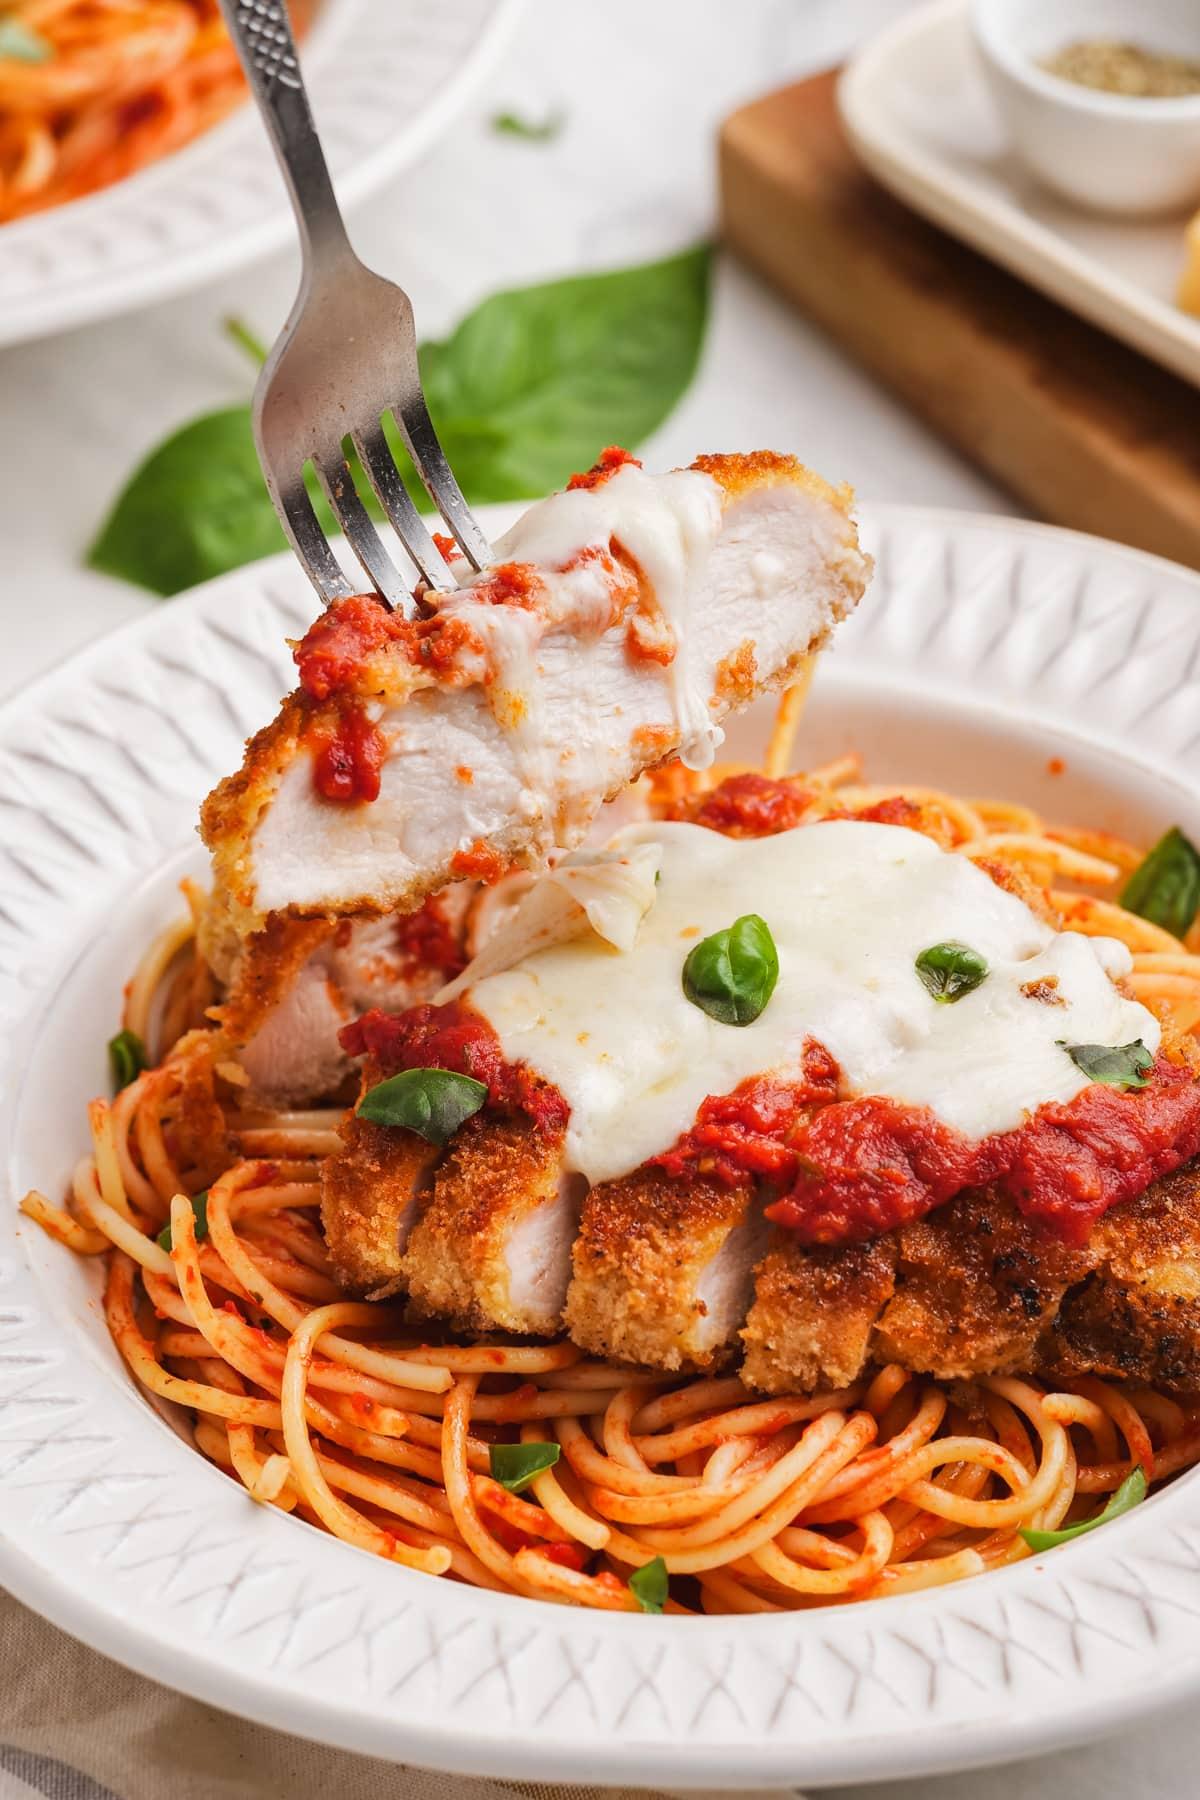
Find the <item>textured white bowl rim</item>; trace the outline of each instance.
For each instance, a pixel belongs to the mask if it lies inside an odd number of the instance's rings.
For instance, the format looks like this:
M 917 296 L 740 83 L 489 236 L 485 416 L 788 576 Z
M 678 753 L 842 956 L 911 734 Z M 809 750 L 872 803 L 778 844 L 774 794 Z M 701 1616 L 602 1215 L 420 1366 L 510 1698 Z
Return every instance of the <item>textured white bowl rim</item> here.
M 126 1384 L 86 1357 L 69 1358 L 66 1331 L 29 1259 L 68 1254 L 16 1230 L 14 1162 L 32 1153 L 13 1139 L 30 1043 L 90 924 L 180 844 L 178 806 L 125 751 L 128 721 L 183 713 L 218 765 L 283 684 L 282 636 L 314 608 L 297 570 L 280 557 L 212 583 L 94 643 L 0 710 L 0 1079 L 6 1196 L 0 1212 L 0 1581 L 46 1617 L 125 1664 L 217 1705 L 297 1734 L 398 1761 L 511 1778 L 736 1787 L 835 1783 L 1003 1761 L 1105 1733 L 1200 1688 L 1200 1489 L 1187 1477 L 1106 1531 L 1001 1572 L 936 1592 L 797 1616 L 680 1620 L 569 1611 L 437 1582 L 379 1562 L 252 1502 L 175 1437 Z M 1178 794 L 1187 747 L 1200 735 L 1200 577 L 1141 553 L 1039 525 L 928 509 L 864 508 L 878 580 L 831 670 L 835 691 L 953 709 L 982 680 L 988 697 L 971 704 L 1040 747 L 1103 753 Z M 119 767 L 113 810 L 82 832 L 79 793 Z M 62 752 L 81 721 L 94 748 L 82 773 Z M 40 852 L 57 819 L 70 828 L 49 863 Z M 227 721 L 203 666 L 219 656 Z
M 247 104 L 174 153 L 96 193 L 0 227 L 0 345 L 37 338 L 159 301 L 210 281 L 283 248 L 295 239 L 294 219 L 265 134 Z M 338 195 L 349 207 L 370 194 L 429 148 L 493 67 L 521 10 L 524 0 L 441 0 L 434 10 L 423 0 L 326 0 L 305 53 L 306 74 Z
M 1200 322 L 1110 268 L 970 175 L 969 170 L 933 150 L 927 137 L 908 131 L 896 111 L 880 98 L 895 90 L 894 60 L 912 41 L 923 42 L 927 56 L 937 59 L 949 32 L 968 32 L 968 0 L 928 0 L 869 41 L 847 66 L 838 83 L 838 106 L 849 140 L 871 174 L 909 206 L 1075 312 L 1195 384 L 1200 385 Z M 1129 230 L 1145 229 L 1145 221 L 1132 220 Z

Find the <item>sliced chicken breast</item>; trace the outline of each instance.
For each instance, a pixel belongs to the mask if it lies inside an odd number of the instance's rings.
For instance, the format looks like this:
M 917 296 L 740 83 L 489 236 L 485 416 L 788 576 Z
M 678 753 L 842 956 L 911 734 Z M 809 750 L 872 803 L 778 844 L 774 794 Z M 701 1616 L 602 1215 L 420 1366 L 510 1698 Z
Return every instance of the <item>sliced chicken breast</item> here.
M 876 1320 L 895 1289 L 896 1246 L 889 1240 L 837 1249 L 804 1248 L 789 1234 L 778 1230 L 755 1274 L 753 1302 L 741 1334 L 745 1352 L 742 1374 L 749 1386 L 769 1393 L 844 1387 L 857 1379 L 870 1357 Z
M 550 1335 L 560 1329 L 571 1266 L 571 1251 L 578 1227 L 582 1182 L 563 1171 L 563 1133 L 540 1129 L 523 1117 L 476 1119 L 463 1126 L 438 1170 L 428 1199 L 409 1238 L 400 1270 L 415 1314 L 450 1320 L 462 1329 Z
M 645 1168 L 626 1178 L 594 1186 L 584 1205 L 565 1314 L 566 1328 L 577 1343 L 602 1357 L 668 1369 L 709 1370 L 726 1364 L 737 1350 L 737 1331 L 752 1297 L 752 1271 L 768 1233 L 751 1181 L 732 1188 L 702 1177 L 680 1182 L 657 1168 Z
M 1097 1228 L 1092 1244 L 1099 1261 L 1094 1273 L 1070 1291 L 1038 1348 L 1041 1363 L 1053 1373 L 1068 1377 L 1089 1373 L 1192 1391 L 1200 1387 L 1200 1166 L 1194 1164 L 1155 1182 L 1142 1197 L 1112 1211 Z
M 370 596 L 336 603 L 295 650 L 302 681 L 272 724 L 250 741 L 242 769 L 212 793 L 201 815 L 226 928 L 243 937 L 262 929 L 271 914 L 324 915 L 409 909 L 456 877 L 493 874 L 507 864 L 539 865 L 553 847 L 577 845 L 603 800 L 675 753 L 701 765 L 711 758 L 722 718 L 761 691 L 784 685 L 861 596 L 870 565 L 858 546 L 847 490 L 834 490 L 787 456 L 702 457 L 688 470 L 652 477 L 631 461 L 538 504 L 497 545 L 497 564 L 456 591 L 423 595 L 424 618 L 402 621 Z
M 277 1106 L 309 1104 L 341 1090 L 353 1068 L 337 1035 L 352 1018 L 374 1006 L 398 1012 L 428 999 L 464 966 L 469 914 L 479 888 L 465 881 L 427 898 L 414 913 L 338 922 L 276 919 L 270 927 L 233 946 L 225 971 L 230 992 L 218 1013 L 261 1102 Z
M 322 1222 L 336 1278 L 350 1292 L 382 1298 L 401 1289 L 402 1256 L 422 1199 L 431 1181 L 440 1151 L 416 1133 L 378 1125 L 350 1114 L 341 1127 L 344 1149 L 326 1160 L 322 1170 Z

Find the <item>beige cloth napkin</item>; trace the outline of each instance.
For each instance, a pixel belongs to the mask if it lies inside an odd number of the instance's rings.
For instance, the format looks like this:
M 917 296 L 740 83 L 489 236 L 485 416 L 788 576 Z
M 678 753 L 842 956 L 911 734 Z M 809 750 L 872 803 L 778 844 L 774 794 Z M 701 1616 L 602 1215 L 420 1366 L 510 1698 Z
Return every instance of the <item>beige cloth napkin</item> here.
M 516 1794 L 536 1800 L 592 1800 L 601 1790 L 583 1786 L 546 1787 L 451 1777 L 328 1748 L 235 1718 L 145 1679 L 90 1650 L 0 1592 L 0 1800 L 512 1800 Z M 605 1790 L 612 1800 L 656 1800 L 646 1789 Z

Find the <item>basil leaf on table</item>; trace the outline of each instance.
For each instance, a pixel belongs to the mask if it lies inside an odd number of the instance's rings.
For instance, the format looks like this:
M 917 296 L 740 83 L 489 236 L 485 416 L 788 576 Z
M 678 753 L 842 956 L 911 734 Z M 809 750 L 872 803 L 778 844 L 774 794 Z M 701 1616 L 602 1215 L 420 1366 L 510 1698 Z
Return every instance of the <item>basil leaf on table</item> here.
M 438 1068 L 419 1068 L 404 1071 L 375 1085 L 364 1095 L 357 1108 L 358 1116 L 373 1123 L 409 1129 L 435 1145 L 444 1145 L 466 1120 L 480 1110 L 487 1097 L 487 1086 L 471 1077 Z
M 669 1590 L 668 1574 L 664 1558 L 661 1554 L 635 1571 L 629 1577 L 628 1585 L 642 1612 L 654 1614 L 663 1613 Z
M 502 135 L 509 135 L 533 142 L 547 142 L 559 137 L 565 123 L 565 116 L 561 111 L 549 114 L 543 121 L 532 121 L 512 111 L 503 111 L 493 116 L 491 123 L 493 131 Z
M 115 1089 L 119 1091 L 131 1084 L 149 1065 L 146 1049 L 139 1035 L 128 1029 L 123 1029 L 108 1041 L 107 1047 L 111 1072 Z
M 169 438 L 139 465 L 87 555 L 91 567 L 167 595 L 286 548 L 286 540 L 265 488 L 254 445 L 249 407 L 236 407 L 202 417 Z
M 660 425 L 687 387 L 698 361 L 707 313 L 710 252 L 705 246 L 661 262 L 504 292 L 482 302 L 445 341 L 427 343 L 419 355 L 432 421 L 470 503 L 537 498 L 591 464 L 604 444 L 636 445 Z M 166 596 L 283 549 L 286 545 L 258 466 L 248 405 L 204 415 L 175 433 L 147 456 L 122 491 L 87 556 L 91 566 Z M 383 426 L 411 494 L 424 511 L 431 505 L 387 415 Z M 338 527 L 314 480 L 308 488 L 323 528 L 332 536 Z M 381 514 L 360 470 L 352 463 L 356 487 L 374 517 Z M 252 336 L 239 326 L 236 339 L 249 349 Z
M 1153 1066 L 1154 1057 L 1140 1039 L 1121 1046 L 1112 1046 L 1089 1044 L 1075 1046 L 1058 1039 L 1059 1045 L 1092 1081 L 1124 1089 L 1138 1089 L 1147 1086 L 1146 1072 Z
M 988 964 L 981 954 L 963 943 L 951 940 L 931 946 L 920 953 L 915 960 L 915 969 L 923 985 L 938 1004 L 952 1004 L 977 988 L 988 976 Z
M 430 411 L 455 474 L 472 502 L 537 497 L 561 485 L 573 471 L 589 467 L 602 447 L 613 442 L 635 447 L 663 422 L 689 384 L 698 362 L 707 311 L 710 251 L 701 247 L 656 263 L 499 293 L 475 308 L 448 339 L 421 347 L 421 371 Z
M 1181 938 L 1188 932 L 1200 908 L 1200 852 L 1178 827 L 1171 827 L 1129 877 L 1119 898 L 1120 905 Z
M 561 1452 L 559 1443 L 537 1443 L 494 1444 L 489 1447 L 489 1464 L 492 1478 L 510 1492 L 519 1493 L 533 1481 L 537 1475 L 554 1466 L 559 1460 Z
M 1101 1513 L 1091 1519 L 1057 1530 L 1022 1529 L 1019 1534 L 1030 1548 L 1036 1551 L 1046 1550 L 1085 1534 L 1122 1515 L 1145 1498 L 1148 1487 L 1147 1476 L 1140 1465 L 1132 1470 L 1115 1491 Z
M 207 1204 L 209 1191 L 205 1190 L 191 1199 L 194 1219 L 195 1238 L 198 1243 L 204 1241 L 208 1235 Z M 171 1225 L 169 1221 L 158 1235 L 157 1241 L 161 1248 L 169 1253 L 173 1248 L 173 1235 Z
M 778 953 L 771 933 L 762 917 L 748 913 L 730 927 L 709 936 L 694 947 L 684 963 L 682 982 L 686 999 L 722 1024 L 745 1026 L 759 1017 L 771 998 L 779 975 Z

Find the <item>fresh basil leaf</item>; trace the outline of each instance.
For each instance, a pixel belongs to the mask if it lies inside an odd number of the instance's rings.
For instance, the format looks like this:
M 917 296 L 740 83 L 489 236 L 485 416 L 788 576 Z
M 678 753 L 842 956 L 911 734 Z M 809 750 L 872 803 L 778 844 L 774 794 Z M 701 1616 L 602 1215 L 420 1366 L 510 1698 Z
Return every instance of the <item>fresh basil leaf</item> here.
M 1115 1491 L 1101 1513 L 1093 1518 L 1059 1530 L 1022 1529 L 1019 1534 L 1030 1548 L 1036 1551 L 1042 1551 L 1072 1540 L 1110 1522 L 1141 1502 L 1146 1496 L 1148 1484 L 1144 1469 L 1138 1464 Z
M 1200 852 L 1178 827 L 1172 827 L 1159 841 L 1129 877 L 1119 898 L 1122 906 L 1181 938 L 1188 932 L 1200 908 Z
M 1058 1044 L 1092 1081 L 1124 1089 L 1140 1089 L 1147 1085 L 1146 1073 L 1153 1065 L 1155 1058 L 1140 1039 L 1121 1046 L 1109 1046 L 1093 1044 L 1073 1045 L 1057 1039 Z
M 208 1234 L 207 1204 L 209 1191 L 205 1190 L 192 1198 L 191 1202 L 195 1224 L 195 1236 L 198 1243 L 204 1241 Z M 157 1241 L 161 1248 L 169 1253 L 173 1248 L 173 1236 L 169 1220 L 157 1237 Z
M 544 120 L 536 122 L 510 111 L 495 114 L 491 121 L 492 128 L 497 134 L 514 136 L 528 141 L 539 142 L 551 141 L 561 134 L 565 121 L 565 114 L 560 111 L 549 114 Z
M 629 1575 L 628 1587 L 644 1613 L 662 1614 L 669 1594 L 668 1574 L 664 1558 L 661 1554 Z
M 0 19 L 0 60 L 12 60 L 29 64 L 39 64 L 50 60 L 54 53 L 52 44 L 18 18 Z
M 510 1492 L 519 1493 L 531 1483 L 537 1475 L 554 1466 L 560 1459 L 560 1445 L 556 1443 L 518 1443 L 514 1444 L 494 1444 L 489 1447 L 490 1472 L 494 1480 Z
M 107 1048 L 114 1087 L 118 1092 L 131 1084 L 141 1072 L 150 1065 L 143 1041 L 137 1033 L 127 1029 L 123 1029 L 108 1041 Z
M 601 446 L 617 443 L 635 448 L 663 422 L 687 387 L 697 366 L 706 321 L 711 254 L 702 246 L 660 262 L 498 293 L 478 306 L 445 341 L 423 345 L 419 361 L 428 404 L 444 448 L 469 501 L 478 502 L 538 497 L 562 485 L 573 471 L 589 468 Z
M 90 567 L 134 582 L 164 596 L 284 549 L 287 544 L 264 484 L 255 449 L 249 408 L 236 407 L 202 417 L 172 436 L 146 458 L 129 481 L 87 557 Z
M 703 246 L 662 262 L 499 293 L 477 307 L 447 340 L 422 346 L 419 362 L 434 426 L 471 503 L 534 498 L 562 485 L 573 471 L 590 466 L 599 446 L 617 442 L 636 445 L 660 425 L 688 385 L 698 360 L 707 315 L 710 251 Z M 201 417 L 171 436 L 146 458 L 125 486 L 87 556 L 90 566 L 167 596 L 282 549 L 286 544 L 259 470 L 248 407 L 233 407 Z M 383 427 L 409 491 L 424 511 L 432 506 L 388 414 Z M 338 529 L 324 496 L 310 478 L 309 491 L 323 529 L 333 536 Z M 381 511 L 354 458 L 350 461 L 356 488 L 374 518 Z M 246 349 L 259 350 L 242 327 L 233 334 Z
M 480 1110 L 487 1098 L 487 1086 L 471 1077 L 438 1068 L 418 1068 L 405 1071 L 374 1086 L 364 1095 L 357 1108 L 358 1116 L 371 1122 L 411 1130 L 436 1145 L 444 1145 L 466 1120 Z
M 929 946 L 915 958 L 915 968 L 920 981 L 938 1004 L 954 1003 L 978 987 L 988 976 L 988 964 L 983 956 L 966 944 L 952 940 Z
M 720 1023 L 741 1026 L 748 1025 L 760 1016 L 772 996 L 779 974 L 778 954 L 769 928 L 760 916 L 748 913 L 731 925 L 696 944 L 684 963 L 682 982 L 686 998 Z

